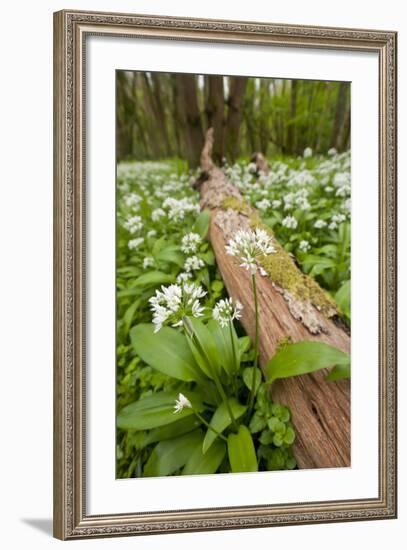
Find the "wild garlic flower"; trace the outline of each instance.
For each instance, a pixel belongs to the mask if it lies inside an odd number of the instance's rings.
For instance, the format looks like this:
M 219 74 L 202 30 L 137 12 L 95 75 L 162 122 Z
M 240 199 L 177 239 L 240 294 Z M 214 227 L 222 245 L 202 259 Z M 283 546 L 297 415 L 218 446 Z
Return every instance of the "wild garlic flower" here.
M 227 253 L 232 256 L 238 257 L 242 263 L 239 265 L 250 272 L 253 276 L 258 270 L 265 271 L 257 265 L 258 258 L 276 252 L 275 248 L 272 243 L 272 239 L 265 230 L 257 228 L 254 231 L 250 230 L 238 230 L 234 238 L 229 241 L 225 248 Z
M 155 237 L 157 235 L 157 231 L 153 229 L 147 232 L 147 237 L 150 238 Z
M 295 217 L 288 215 L 290 216 L 286 216 L 282 221 L 282 225 L 287 228 L 292 229 L 296 229 L 298 225 L 298 223 Z
M 308 147 L 304 149 L 303 156 L 304 158 L 308 158 L 311 157 L 313 153 L 312 148 Z
M 128 247 L 130 250 L 134 250 L 138 248 L 144 241 L 144 238 L 142 237 L 138 237 L 140 238 L 131 239 L 133 240 L 128 241 Z
M 256 202 L 256 207 L 261 210 L 264 211 L 268 209 L 271 205 L 271 201 L 266 198 L 265 198 L 260 201 Z
M 147 269 L 147 268 L 152 266 L 154 265 L 154 261 L 153 257 L 149 256 L 146 256 L 143 261 L 143 269 Z
M 142 197 L 136 193 L 131 193 L 125 197 L 124 200 L 125 205 L 129 208 L 132 208 L 133 210 L 137 210 L 139 209 L 139 205 L 142 200 Z
M 185 262 L 184 266 L 184 270 L 188 273 L 190 273 L 193 271 L 197 271 L 204 267 L 205 265 L 204 261 L 200 258 L 198 256 L 194 255 L 195 256 L 188 257 Z
M 156 209 L 152 211 L 151 218 L 153 222 L 159 221 L 163 216 L 164 218 L 166 214 L 165 211 L 161 208 L 156 208 Z
M 185 282 L 192 278 L 192 273 L 180 272 L 182 273 L 179 273 L 176 279 L 177 283 L 182 284 L 180 283 Z
M 328 156 L 334 156 L 338 153 L 337 152 L 336 148 L 333 147 L 328 150 Z
M 123 225 L 125 229 L 126 229 L 132 234 L 134 234 L 140 231 L 143 227 L 143 225 L 141 217 L 137 215 L 136 215 L 129 218 L 125 221 Z
M 309 251 L 311 247 L 310 243 L 306 240 L 301 240 L 299 244 L 299 250 L 303 252 L 305 252 Z
M 203 308 L 198 300 L 207 294 L 203 288 L 192 283 L 186 283 L 182 285 L 173 284 L 166 287 L 162 286 L 161 291 L 157 290 L 155 295 L 149 299 L 151 309 L 153 313 L 153 324 L 155 324 L 155 332 L 158 332 L 164 324 L 169 324 L 174 327 L 182 326 L 183 317 L 188 316 L 199 317 L 203 315 Z
M 325 220 L 319 219 L 314 223 L 314 227 L 318 229 L 321 229 L 327 226 L 327 222 Z
M 199 203 L 191 201 L 192 199 L 185 197 L 181 199 L 176 199 L 172 197 L 167 197 L 163 203 L 163 207 L 168 213 L 168 218 L 176 222 L 180 221 L 184 219 L 187 213 L 192 213 L 197 214 L 200 212 L 200 208 Z
M 277 199 L 275 200 L 273 200 L 271 204 L 272 204 L 272 207 L 276 209 L 280 207 L 282 203 L 282 201 Z
M 237 300 L 234 301 L 231 297 L 227 299 L 223 299 L 218 301 L 215 306 L 212 314 L 214 319 L 219 322 L 222 328 L 228 326 L 228 323 L 236 319 L 241 319 L 241 312 L 243 309 L 243 305 Z
M 175 402 L 174 410 L 174 414 L 181 412 L 184 408 L 192 408 L 192 405 L 188 398 L 181 393 L 179 393 L 178 398 Z
M 197 250 L 199 245 L 201 244 L 202 240 L 199 234 L 192 232 L 189 233 L 183 236 L 181 246 L 181 250 L 186 254 L 195 253 Z

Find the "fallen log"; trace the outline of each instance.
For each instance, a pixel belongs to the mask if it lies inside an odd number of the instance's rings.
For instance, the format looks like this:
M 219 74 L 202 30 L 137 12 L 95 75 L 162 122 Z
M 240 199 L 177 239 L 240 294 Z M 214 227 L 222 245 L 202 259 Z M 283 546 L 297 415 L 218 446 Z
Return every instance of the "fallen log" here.
M 350 353 L 350 336 L 341 320 L 334 301 L 312 278 L 302 273 L 297 267 L 293 258 L 276 242 L 277 252 L 267 257 L 262 264 L 268 276 L 256 275 L 259 304 L 260 328 L 260 363 L 263 369 L 283 341 L 313 340 L 327 343 Z M 331 382 L 326 380 L 326 369 L 311 374 L 275 381 L 272 390 L 273 401 L 289 405 L 297 435 L 294 450 L 299 468 L 350 467 L 350 382 L 346 380 Z M 202 175 L 199 180 L 201 207 L 212 210 L 209 237 L 215 254 L 217 263 L 229 295 L 241 302 L 244 307 L 241 323 L 254 342 L 255 332 L 255 315 L 250 274 L 239 266 L 235 258 L 226 254 L 225 246 L 238 230 L 263 226 L 257 212 L 246 203 L 238 189 L 230 182 L 222 170 L 212 162 L 213 130 L 209 128 L 201 156 Z

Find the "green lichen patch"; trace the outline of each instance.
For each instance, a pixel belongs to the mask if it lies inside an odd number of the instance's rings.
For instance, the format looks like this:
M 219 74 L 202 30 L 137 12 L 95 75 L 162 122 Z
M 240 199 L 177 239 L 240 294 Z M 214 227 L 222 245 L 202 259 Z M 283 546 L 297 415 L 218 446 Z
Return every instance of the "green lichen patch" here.
M 221 205 L 224 210 L 231 209 L 236 211 L 247 216 L 251 216 L 252 210 L 248 204 L 242 199 L 236 197 L 228 196 L 223 200 Z

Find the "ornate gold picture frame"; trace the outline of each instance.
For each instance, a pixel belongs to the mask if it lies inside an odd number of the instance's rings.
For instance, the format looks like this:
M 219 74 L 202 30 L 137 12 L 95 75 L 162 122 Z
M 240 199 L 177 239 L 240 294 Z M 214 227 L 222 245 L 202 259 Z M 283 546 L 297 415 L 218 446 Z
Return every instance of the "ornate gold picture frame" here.
M 284 525 L 396 518 L 397 512 L 396 395 L 396 162 L 396 84 L 397 34 L 389 31 L 313 27 L 138 15 L 72 11 L 64 10 L 54 14 L 54 458 L 54 536 L 62 539 L 262 527 Z M 87 137 L 85 96 L 86 72 L 86 40 L 92 36 L 107 36 L 121 38 L 188 41 L 290 48 L 367 52 L 378 54 L 379 132 L 377 138 L 379 156 L 378 236 L 379 260 L 377 267 L 379 284 L 377 296 L 379 306 L 378 335 L 379 376 L 377 381 L 378 393 L 378 497 L 300 503 L 215 507 L 170 511 L 119 513 L 114 510 L 105 515 L 91 515 L 87 512 L 86 387 L 87 298 L 86 261 L 87 236 L 86 227 L 86 141 Z

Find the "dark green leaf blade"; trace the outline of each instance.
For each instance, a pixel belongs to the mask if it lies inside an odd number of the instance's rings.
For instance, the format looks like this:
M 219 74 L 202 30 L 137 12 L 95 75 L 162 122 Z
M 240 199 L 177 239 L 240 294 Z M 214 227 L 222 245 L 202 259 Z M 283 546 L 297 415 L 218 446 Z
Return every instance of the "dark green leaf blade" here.
M 186 463 L 197 447 L 201 447 L 203 434 L 199 429 L 174 439 L 160 442 L 154 449 L 144 467 L 144 477 L 166 476 L 171 474 L 182 468 Z
M 130 330 L 130 337 L 133 348 L 138 355 L 149 365 L 157 370 L 174 378 L 184 381 L 198 381 L 202 378 L 193 355 L 189 347 L 185 336 L 176 330 L 168 327 L 164 327 L 157 333 L 154 332 L 154 325 L 150 324 L 140 324 Z
M 231 433 L 228 437 L 228 455 L 232 473 L 245 472 L 253 472 L 258 471 L 258 467 L 255 449 L 252 437 L 247 427 L 243 425 L 241 425 L 237 434 Z
M 270 383 L 277 379 L 285 378 L 310 373 L 321 369 L 349 363 L 350 359 L 348 354 L 343 352 L 338 349 L 324 343 L 309 341 L 304 341 L 287 345 L 275 354 L 273 358 L 267 363 L 268 383 Z
M 182 472 L 182 475 L 204 474 L 212 474 L 216 472 L 221 464 L 226 453 L 226 447 L 225 443 L 218 439 L 204 455 L 201 446 L 196 447 L 195 451 L 191 455 L 186 464 Z
M 209 424 L 213 428 L 219 433 L 222 433 L 232 422 L 226 403 L 223 402 L 217 409 L 213 415 Z M 233 415 L 236 420 L 243 415 L 247 408 L 246 406 L 241 404 L 234 398 L 229 398 L 228 402 Z M 213 443 L 218 437 L 214 431 L 208 428 L 204 440 L 202 449 L 204 454 L 206 453 Z

